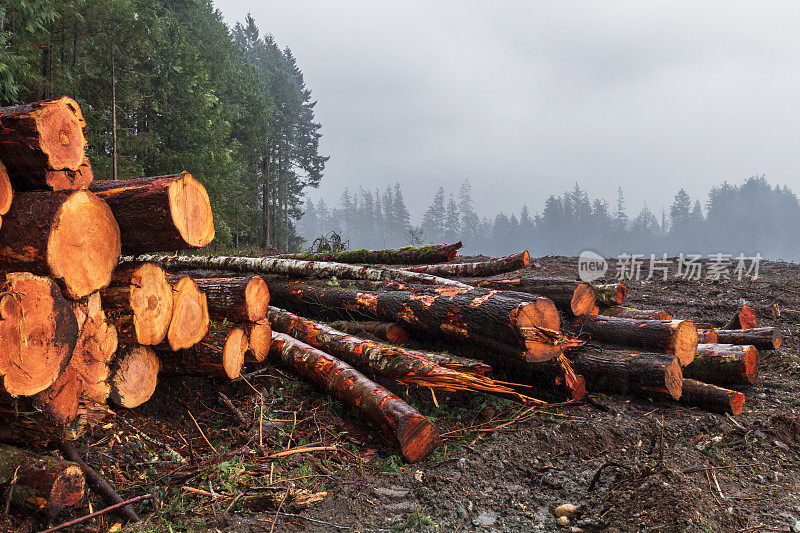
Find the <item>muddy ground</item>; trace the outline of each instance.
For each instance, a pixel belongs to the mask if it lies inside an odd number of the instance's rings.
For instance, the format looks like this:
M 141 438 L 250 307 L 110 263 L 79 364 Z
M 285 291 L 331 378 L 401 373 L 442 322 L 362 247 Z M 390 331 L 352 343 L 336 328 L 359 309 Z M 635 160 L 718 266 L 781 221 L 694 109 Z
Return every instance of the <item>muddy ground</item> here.
M 378 432 L 347 413 L 342 407 L 280 368 L 271 367 L 246 382 L 225 383 L 201 378 L 164 378 L 152 400 L 132 411 L 119 410 L 117 419 L 81 440 L 86 457 L 126 498 L 150 491 L 158 499 L 138 506 L 145 521 L 129 531 L 217 530 L 227 532 L 295 531 L 701 531 L 800 531 L 800 446 L 798 330 L 800 323 L 800 265 L 762 261 L 758 279 L 627 282 L 629 306 L 663 309 L 677 316 L 723 325 L 744 300 L 756 311 L 760 324 L 780 326 L 785 338 L 780 351 L 761 352 L 757 385 L 746 389 L 745 413 L 735 419 L 655 399 L 596 395 L 591 402 L 556 404 L 540 409 L 521 408 L 506 401 L 480 395 L 437 395 L 438 408 L 429 393 L 413 392 L 408 400 L 439 425 L 444 445 L 422 464 L 404 464 Z M 262 445 L 269 453 L 306 444 L 337 449 L 265 460 L 257 449 L 258 433 L 241 425 L 219 400 L 219 391 L 229 396 L 247 419 L 257 419 L 262 411 L 258 391 L 264 396 Z M 518 275 L 575 278 L 577 259 L 546 256 Z M 578 506 L 578 515 L 566 526 L 558 526 L 552 509 L 565 502 Z M 181 466 L 163 448 L 167 444 L 191 463 Z M 86 530 L 113 528 L 116 518 L 111 516 Z M 94 510 L 105 505 L 94 493 L 90 499 Z M 302 495 L 318 499 L 304 505 Z

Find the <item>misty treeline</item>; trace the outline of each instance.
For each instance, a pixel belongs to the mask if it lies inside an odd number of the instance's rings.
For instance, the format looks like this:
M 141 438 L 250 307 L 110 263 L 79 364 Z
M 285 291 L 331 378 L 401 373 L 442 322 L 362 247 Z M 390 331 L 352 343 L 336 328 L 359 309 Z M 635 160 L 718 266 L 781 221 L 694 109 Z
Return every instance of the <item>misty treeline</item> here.
M 623 253 L 668 254 L 672 256 L 680 253 L 761 255 L 765 257 L 791 259 L 800 258 L 800 204 L 796 195 L 786 186 L 770 185 L 764 176 L 754 176 L 737 185 L 726 183 L 713 187 L 704 202 L 692 198 L 681 188 L 668 208 L 655 215 L 645 204 L 637 213 L 630 213 L 621 187 L 612 203 L 603 199 L 593 199 L 578 185 L 561 195 L 548 197 L 541 213 L 532 215 L 524 204 L 518 213 L 499 213 L 492 219 L 478 215 L 468 179 L 457 191 L 448 194 L 442 187 L 435 193 L 421 220 L 412 221 L 399 184 L 381 191 L 360 189 L 357 193 L 346 189 L 336 205 L 328 205 L 322 198 L 316 202 L 307 199 L 301 226 L 302 235 L 309 242 L 330 231 L 336 231 L 354 248 L 394 247 L 409 244 L 464 241 L 466 252 L 503 255 L 524 249 L 538 255 L 576 255 L 585 250 L 593 250 L 609 257 Z
M 90 159 L 96 179 L 126 179 L 187 170 L 207 187 L 215 210 L 216 244 L 274 246 L 282 250 L 299 245 L 293 221 L 301 216 L 303 189 L 319 184 L 327 158 L 319 155 L 320 124 L 314 120 L 314 101 L 290 48 L 281 48 L 270 35 L 262 35 L 251 17 L 229 29 L 210 0 L 0 0 L 0 104 L 7 105 L 66 95 L 78 100 L 87 121 Z

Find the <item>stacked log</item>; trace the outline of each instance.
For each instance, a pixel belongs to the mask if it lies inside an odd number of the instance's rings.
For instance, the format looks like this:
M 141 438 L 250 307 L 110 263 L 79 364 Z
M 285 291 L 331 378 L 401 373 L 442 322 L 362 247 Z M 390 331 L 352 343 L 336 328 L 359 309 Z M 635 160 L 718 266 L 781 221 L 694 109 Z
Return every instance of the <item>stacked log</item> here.
M 416 247 L 410 246 L 397 249 L 369 250 L 364 249 L 358 250 L 348 250 L 336 252 L 311 252 L 279 255 L 278 258 L 308 261 L 328 261 L 349 264 L 415 265 L 420 264 L 425 265 L 453 261 L 457 255 L 457 250 L 463 246 L 460 241 L 453 244 L 431 245 Z
M 687 377 L 720 385 L 732 384 L 737 385 L 748 385 L 753 383 L 757 375 L 757 349 L 751 345 L 715 344 L 698 344 L 695 359 L 684 369 L 684 373 Z
M 489 276 L 513 271 L 525 268 L 530 264 L 530 258 L 528 250 L 513 255 L 484 262 L 440 264 L 416 266 L 402 268 L 408 271 L 446 277 L 477 277 Z
M 560 311 L 568 315 L 577 316 L 591 313 L 597 306 L 595 289 L 591 284 L 583 282 L 551 278 L 517 278 L 513 279 L 491 280 L 486 279 L 475 282 L 476 286 L 490 289 L 519 292 L 539 295 L 550 299 Z
M 719 344 L 747 345 L 751 345 L 760 350 L 776 350 L 780 348 L 782 340 L 782 336 L 779 330 L 774 327 L 764 327 L 760 328 L 756 328 L 736 330 L 725 330 L 721 329 L 715 330 Z

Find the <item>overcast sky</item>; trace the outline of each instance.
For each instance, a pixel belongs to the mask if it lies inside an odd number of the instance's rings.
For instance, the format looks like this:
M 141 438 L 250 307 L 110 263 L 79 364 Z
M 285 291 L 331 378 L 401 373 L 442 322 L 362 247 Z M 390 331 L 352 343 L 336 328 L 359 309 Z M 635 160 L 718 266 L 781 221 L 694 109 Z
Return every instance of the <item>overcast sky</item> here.
M 623 187 L 632 216 L 645 201 L 658 216 L 681 186 L 704 202 L 708 188 L 726 179 L 737 184 L 750 175 L 765 173 L 770 181 L 800 190 L 800 10 L 798 2 L 673 1 L 555 2 L 521 1 L 397 1 L 215 0 L 230 24 L 251 13 L 261 29 L 292 49 L 317 102 L 317 117 L 323 125 L 322 152 L 331 156 L 321 188 L 310 195 L 334 203 L 345 186 L 385 187 L 387 183 L 401 182 L 413 215 L 421 214 L 438 185 L 453 193 L 465 178 L 471 179 L 479 213 L 517 212 L 523 203 L 538 212 L 549 194 L 560 194 L 578 181 L 591 195 L 614 201 L 618 184 Z

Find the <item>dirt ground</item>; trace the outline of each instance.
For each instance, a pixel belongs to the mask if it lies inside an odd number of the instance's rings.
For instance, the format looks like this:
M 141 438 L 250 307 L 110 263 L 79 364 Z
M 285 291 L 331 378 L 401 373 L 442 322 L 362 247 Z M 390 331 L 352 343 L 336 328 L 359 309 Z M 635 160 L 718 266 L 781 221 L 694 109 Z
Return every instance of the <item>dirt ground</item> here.
M 746 390 L 745 412 L 735 419 L 651 398 L 594 395 L 591 402 L 552 404 L 545 408 L 525 408 L 485 395 L 437 394 L 438 408 L 428 392 L 396 390 L 439 426 L 443 446 L 421 464 L 404 464 L 378 432 L 346 412 L 343 407 L 280 368 L 270 367 L 247 381 L 228 383 L 201 378 L 164 378 L 152 400 L 132 411 L 119 410 L 117 418 L 80 442 L 87 458 L 126 498 L 149 492 L 158 499 L 137 506 L 145 520 L 129 531 L 216 530 L 226 532 L 298 531 L 661 531 L 800 531 L 800 446 L 798 330 L 800 323 L 800 265 L 762 261 L 758 279 L 629 282 L 627 305 L 663 309 L 677 316 L 723 325 L 744 300 L 756 311 L 760 325 L 780 326 L 785 338 L 780 351 L 759 353 L 759 381 Z M 226 394 L 247 419 L 258 419 L 262 411 L 259 391 L 263 396 L 262 445 L 269 453 L 301 445 L 336 448 L 266 460 L 257 449 L 258 432 L 239 423 L 220 401 L 219 392 Z M 543 257 L 517 276 L 576 278 L 577 258 Z M 579 508 L 569 525 L 559 526 L 552 510 L 567 502 Z M 163 444 L 184 456 L 190 464 L 176 463 Z M 315 494 L 321 500 L 305 505 L 297 494 Z M 112 514 L 99 525 L 112 528 L 117 519 Z M 105 505 L 97 495 L 91 495 L 94 510 Z

